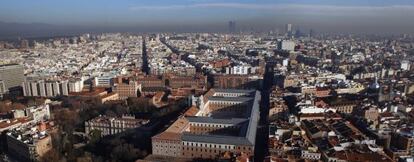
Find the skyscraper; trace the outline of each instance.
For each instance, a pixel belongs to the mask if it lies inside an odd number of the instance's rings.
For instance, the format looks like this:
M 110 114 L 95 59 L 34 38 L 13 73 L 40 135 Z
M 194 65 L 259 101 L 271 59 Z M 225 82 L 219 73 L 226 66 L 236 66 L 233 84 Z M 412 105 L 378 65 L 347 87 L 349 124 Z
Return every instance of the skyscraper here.
M 24 79 L 24 73 L 23 66 L 18 64 L 6 64 L 4 65 L 0 65 L 0 81 L 1 79 L 4 83 L 4 87 L 6 91 L 9 91 L 11 89 L 19 87 L 23 83 Z
M 229 32 L 231 33 L 235 33 L 236 31 L 236 22 L 234 21 L 229 21 L 228 28 L 229 26 Z
M 286 29 L 285 29 L 287 34 L 293 33 L 292 32 L 292 24 L 286 24 Z
M 22 41 L 21 39 L 20 46 L 21 49 L 25 49 L 29 48 L 29 41 L 25 39 L 23 39 Z
M 314 37 L 314 33 L 315 34 L 313 29 L 310 29 L 309 34 L 310 39 L 311 38 Z
M 286 32 L 286 36 L 291 37 L 293 36 L 292 25 L 293 24 L 286 24 L 286 30 L 285 28 Z

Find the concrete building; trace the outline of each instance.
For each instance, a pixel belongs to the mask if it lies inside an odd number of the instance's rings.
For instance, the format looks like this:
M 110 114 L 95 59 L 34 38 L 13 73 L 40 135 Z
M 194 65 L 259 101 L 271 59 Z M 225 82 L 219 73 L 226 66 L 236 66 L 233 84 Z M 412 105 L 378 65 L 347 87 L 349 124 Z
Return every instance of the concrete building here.
M 16 118 L 29 118 L 31 119 L 33 123 L 43 122 L 49 120 L 51 117 L 50 111 L 50 107 L 48 104 L 44 104 L 39 106 L 34 106 L 23 109 L 19 109 L 13 110 L 13 117 Z
M 393 152 L 403 153 L 405 155 L 413 155 L 414 151 L 414 142 L 413 144 L 414 139 L 414 135 L 410 132 L 401 131 L 399 132 L 391 133 L 390 149 L 394 151 Z
M 252 76 L 246 75 L 215 75 L 213 76 L 214 80 L 214 87 L 217 88 L 230 89 L 232 88 L 243 89 L 255 88 L 261 85 L 258 79 L 252 78 Z
M 291 34 L 292 32 L 292 24 L 286 24 L 285 29 L 285 30 L 287 34 Z
M 118 80 L 116 84 L 115 83 L 115 87 L 114 91 L 117 93 L 118 93 L 120 99 L 126 99 L 129 97 L 137 97 L 138 93 L 139 88 L 140 89 L 139 85 L 140 86 L 136 81 L 128 79 L 125 79 L 121 77 L 118 77 Z
M 15 129 L 7 133 L 7 139 L 8 155 L 17 160 L 22 161 L 39 161 L 41 157 L 45 155 L 48 151 L 52 149 L 52 141 L 51 137 L 46 130 L 42 130 L 36 127 L 30 128 L 21 128 Z
M 303 159 L 312 160 L 320 160 L 321 158 L 321 153 L 311 150 L 302 150 L 301 154 L 301 158 Z
M 236 22 L 234 21 L 229 21 L 228 23 L 228 27 L 229 33 L 235 33 L 236 31 Z
M 20 48 L 23 49 L 28 49 L 29 47 L 29 41 L 25 39 L 24 39 L 20 41 Z
M 246 75 L 251 73 L 251 67 L 249 66 L 235 66 L 233 67 L 226 67 L 226 74 L 231 74 L 242 75 Z
M 165 81 L 160 77 L 153 75 L 149 75 L 151 76 L 138 76 L 137 79 L 138 84 L 141 84 L 142 88 L 155 87 L 165 87 Z
M 284 41 L 279 41 L 278 44 L 278 50 L 293 51 L 294 51 L 295 47 L 295 43 L 294 41 L 282 40 Z
M 82 78 L 78 79 L 76 79 L 70 80 L 68 84 L 69 84 L 69 92 L 81 92 L 83 90 L 84 84 L 83 85 L 84 79 Z
M 6 91 L 7 92 L 11 89 L 15 88 L 20 87 L 22 83 L 24 80 L 24 69 L 22 65 L 16 64 L 7 64 L 3 65 L 0 65 L 0 80 L 2 80 Z
M 403 60 L 401 63 L 401 69 L 407 71 L 411 69 L 411 65 L 410 61 L 406 60 Z
M 62 95 L 65 96 L 69 95 L 69 92 L 72 92 L 69 82 L 67 80 L 63 81 L 51 81 L 39 80 L 37 81 L 26 81 L 22 83 L 23 91 L 24 96 L 29 96 L 50 97 L 54 97 Z M 73 89 L 72 90 L 77 90 L 75 89 L 71 88 Z
M 104 75 L 102 76 L 98 76 L 94 78 L 94 85 L 97 87 L 109 87 L 113 86 L 113 80 L 111 80 L 115 77 L 108 75 Z
M 49 104 L 45 104 L 43 105 L 30 107 L 25 109 L 26 113 L 26 117 L 27 116 L 31 118 L 32 118 L 35 123 L 42 122 L 49 120 L 51 117 Z
M 169 84 L 165 86 L 168 86 L 174 89 L 179 88 L 187 88 L 204 89 L 207 85 L 207 77 L 201 75 L 189 76 L 177 76 L 171 75 L 173 76 L 165 77 L 164 79 L 166 83 L 168 83 Z
M 196 158 L 214 158 L 224 154 L 226 152 L 230 152 L 236 154 L 244 154 L 252 158 L 254 151 L 256 133 L 259 117 L 259 104 L 261 97 L 260 92 L 253 90 L 219 89 L 212 89 L 204 95 L 200 96 L 200 106 L 193 116 L 180 117 L 175 123 L 165 131 L 157 135 L 152 138 L 153 155 L 176 157 L 191 159 Z

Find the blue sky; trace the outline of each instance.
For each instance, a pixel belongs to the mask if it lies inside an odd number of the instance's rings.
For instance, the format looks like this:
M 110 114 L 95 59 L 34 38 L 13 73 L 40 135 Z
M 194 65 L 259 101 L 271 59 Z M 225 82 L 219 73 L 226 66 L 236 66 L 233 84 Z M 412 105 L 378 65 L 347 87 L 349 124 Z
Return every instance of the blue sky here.
M 340 13 L 335 14 L 351 14 L 345 12 L 356 10 L 365 14 L 365 9 L 374 10 L 397 10 L 402 6 L 410 6 L 414 5 L 414 0 L 255 0 L 169 0 L 0 0 L 0 21 L 13 22 L 24 22 L 28 23 L 35 22 L 57 24 L 95 24 L 113 22 L 130 24 L 139 23 L 159 23 L 163 21 L 192 21 L 196 22 L 201 21 L 222 21 L 228 19 L 244 19 L 270 16 L 277 14 L 294 15 L 294 11 L 298 16 L 310 14 L 328 15 L 339 8 Z M 412 8 L 408 8 L 404 10 L 412 10 Z M 312 12 L 307 12 L 307 10 L 312 10 Z
M 0 21 L 7 22 L 30 23 L 44 23 L 62 25 L 110 25 L 115 26 L 142 25 L 193 24 L 224 23 L 230 20 L 235 20 L 241 24 L 247 24 L 261 26 L 289 23 L 299 24 L 303 26 L 316 27 L 320 26 L 325 27 L 345 27 L 350 24 L 359 24 L 360 27 L 366 26 L 367 27 L 378 26 L 391 28 L 390 24 L 398 24 L 405 29 L 414 27 L 413 21 L 414 13 L 414 0 L 0 0 Z

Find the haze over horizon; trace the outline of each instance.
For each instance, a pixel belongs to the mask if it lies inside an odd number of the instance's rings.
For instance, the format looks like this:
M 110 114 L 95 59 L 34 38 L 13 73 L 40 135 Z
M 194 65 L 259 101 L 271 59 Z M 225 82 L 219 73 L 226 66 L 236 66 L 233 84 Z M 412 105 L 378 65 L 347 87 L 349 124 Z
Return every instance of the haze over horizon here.
M 89 31 L 87 32 L 114 31 L 150 32 L 163 31 L 226 31 L 227 21 L 232 20 L 236 21 L 238 30 L 273 30 L 277 28 L 281 29 L 282 25 L 288 23 L 305 30 L 313 29 L 320 32 L 393 34 L 408 33 L 414 33 L 414 21 L 410 21 L 414 18 L 414 0 L 369 0 L 365 1 L 351 0 L 344 1 L 340 0 L 232 0 L 221 1 L 217 0 L 178 0 L 174 1 L 164 0 L 153 1 L 149 0 L 121 0 L 117 1 L 105 0 L 64 0 L 60 1 L 48 0 L 39 0 L 35 1 L 27 0 L 14 1 L 10 0 L 2 0 L 0 5 L 0 24 L 0 37 L 11 36 L 27 32 L 31 33 L 42 32 L 47 29 L 57 33 Z M 36 25 L 35 30 L 31 29 L 31 25 Z M 25 25 L 29 28 L 21 27 Z

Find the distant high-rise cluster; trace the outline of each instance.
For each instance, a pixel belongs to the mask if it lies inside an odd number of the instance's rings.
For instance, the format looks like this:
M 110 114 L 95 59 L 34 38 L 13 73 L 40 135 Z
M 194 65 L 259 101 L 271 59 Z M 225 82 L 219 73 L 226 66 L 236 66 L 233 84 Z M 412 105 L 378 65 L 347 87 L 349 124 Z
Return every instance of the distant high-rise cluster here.
M 25 39 L 23 39 L 22 41 L 21 39 L 20 46 L 21 49 L 25 49 L 29 48 L 29 41 Z
M 286 24 L 285 28 L 286 34 L 291 35 L 292 33 L 292 24 Z
M 236 31 L 236 22 L 234 21 L 229 21 L 228 28 L 229 28 L 229 32 L 231 33 L 235 33 Z

